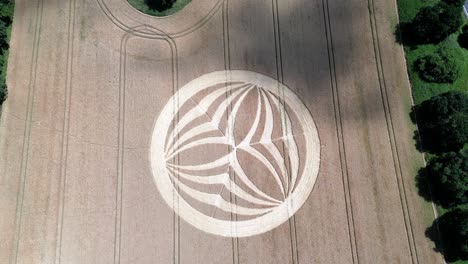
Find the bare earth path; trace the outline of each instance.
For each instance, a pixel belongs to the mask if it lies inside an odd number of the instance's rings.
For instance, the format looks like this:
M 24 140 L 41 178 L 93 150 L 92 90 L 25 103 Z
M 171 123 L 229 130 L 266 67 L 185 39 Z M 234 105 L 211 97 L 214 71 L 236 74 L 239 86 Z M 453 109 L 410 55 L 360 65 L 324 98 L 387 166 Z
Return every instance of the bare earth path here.
M 180 13 L 162 20 L 138 13 L 123 0 L 16 0 L 8 79 L 10 95 L 2 111 L 0 131 L 0 263 L 321 263 L 442 263 L 442 259 L 423 233 L 433 220 L 430 207 L 418 195 L 413 179 L 423 162 L 412 141 L 414 127 L 408 117 L 411 102 L 402 48 L 394 43 L 393 32 L 397 19 L 395 2 L 382 0 L 286 0 L 207 0 L 193 1 Z M 261 88 L 226 91 L 226 98 L 236 98 L 221 117 L 216 138 L 228 137 L 230 127 L 235 143 L 238 135 L 248 135 L 260 103 L 266 110 L 258 116 L 265 135 L 268 109 L 276 116 L 272 123 L 285 127 L 290 117 L 290 130 L 300 129 L 301 119 L 291 115 L 294 106 L 287 106 L 285 89 L 290 89 L 303 103 L 313 119 L 320 141 L 320 169 L 310 196 L 295 214 L 291 213 L 294 203 L 286 211 L 288 220 L 272 230 L 251 236 L 236 236 L 240 230 L 229 230 L 227 237 L 213 235 L 194 227 L 193 219 L 184 219 L 179 197 L 171 205 L 165 202 L 155 182 L 151 157 L 153 130 L 160 113 L 170 100 L 183 111 L 200 108 L 209 91 L 216 94 L 216 87 L 180 106 L 177 91 L 199 77 L 217 71 L 231 72 L 236 70 L 247 71 L 279 81 L 290 88 L 278 88 L 278 104 L 274 99 L 274 93 L 265 93 Z M 217 194 L 213 209 L 196 198 L 198 192 L 177 190 L 194 208 L 214 218 L 240 222 L 249 218 L 252 210 L 238 211 L 247 205 L 226 190 L 238 186 L 247 189 L 239 167 L 233 166 L 222 174 L 232 181 L 221 188 L 203 189 L 206 193 Z M 294 140 L 276 140 L 261 149 L 264 153 L 276 149 L 285 162 L 274 167 L 292 176 L 295 169 L 294 157 L 300 160 L 298 171 L 305 171 L 303 158 L 308 134 L 304 132 L 290 135 Z M 252 181 L 268 194 L 271 203 L 281 194 L 260 176 L 271 172 L 255 163 L 252 158 L 239 150 L 237 158 Z M 199 155 L 174 155 L 171 161 L 174 166 L 198 164 L 232 152 L 232 145 L 198 149 Z M 230 124 L 229 114 L 236 112 L 237 93 L 245 98 L 235 120 Z M 251 191 L 236 196 L 261 203 L 257 191 Z M 195 123 L 214 117 L 215 108 L 211 107 Z M 220 199 L 231 205 L 231 209 L 220 210 Z M 291 141 L 298 146 L 298 155 L 294 156 Z M 270 132 L 279 139 L 284 130 Z M 174 113 L 175 122 L 184 120 L 181 115 Z M 252 140 L 258 140 L 261 136 L 254 134 Z M 173 138 L 183 138 L 182 132 Z

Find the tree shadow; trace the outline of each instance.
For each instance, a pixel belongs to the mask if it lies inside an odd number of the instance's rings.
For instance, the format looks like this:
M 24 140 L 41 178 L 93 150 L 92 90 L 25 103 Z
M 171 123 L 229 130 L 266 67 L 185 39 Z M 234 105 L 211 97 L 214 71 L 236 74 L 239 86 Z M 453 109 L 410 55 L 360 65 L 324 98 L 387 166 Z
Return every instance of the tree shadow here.
M 396 28 L 394 32 L 396 42 L 409 48 L 412 49 L 416 48 L 417 45 L 422 44 L 420 40 L 417 39 L 412 29 L 412 23 L 408 22 L 402 22 L 398 24 L 397 24 Z
M 418 129 L 414 131 L 413 138 L 415 142 L 415 146 L 418 151 L 422 152 L 426 152 L 439 155 L 450 150 L 440 142 L 441 137 L 439 129 L 440 124 L 434 124 L 430 119 L 428 113 L 425 113 L 425 108 L 419 105 L 413 107 L 409 115 L 413 123 L 418 125 Z
M 418 190 L 418 194 L 422 197 L 427 201 L 429 202 L 433 201 L 432 188 L 431 183 L 429 180 L 427 170 L 426 168 L 421 168 L 418 172 L 415 178 L 415 180 L 416 186 Z
M 441 253 L 444 257 L 445 259 L 444 251 L 444 245 L 441 234 L 440 235 L 439 222 L 439 218 L 434 220 L 431 226 L 426 229 L 425 233 L 426 237 L 433 241 L 434 242 L 434 246 L 433 250 L 436 252 Z
M 420 122 L 419 129 L 419 142 L 417 142 L 417 143 L 419 147 L 420 151 L 427 152 L 434 154 L 441 154 L 446 151 L 439 141 L 440 141 L 440 135 L 437 134 L 438 130 L 429 125 L 423 124 L 425 123 Z
M 437 149 L 436 139 L 434 136 L 425 124 L 424 120 L 424 115 L 421 115 L 419 106 L 413 106 L 411 111 L 409 115 L 411 120 L 414 124 L 418 125 L 418 129 L 414 130 L 413 139 L 414 140 L 416 149 L 421 152 L 427 152 L 434 153 Z

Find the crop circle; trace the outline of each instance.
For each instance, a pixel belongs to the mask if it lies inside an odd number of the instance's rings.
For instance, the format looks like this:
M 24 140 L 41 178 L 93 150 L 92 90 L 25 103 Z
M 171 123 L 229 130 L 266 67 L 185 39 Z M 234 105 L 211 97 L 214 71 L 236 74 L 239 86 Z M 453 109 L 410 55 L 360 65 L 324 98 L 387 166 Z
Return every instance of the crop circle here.
M 258 73 L 247 71 L 218 71 L 201 76 L 183 87 L 169 100 L 157 119 L 152 136 L 150 158 L 154 180 L 163 199 L 183 220 L 195 227 L 208 233 L 228 237 L 244 237 L 264 233 L 282 224 L 297 212 L 306 201 L 312 191 L 319 171 L 320 159 L 320 142 L 315 124 L 310 113 L 298 96 L 287 87 L 274 79 Z M 230 148 L 226 155 L 214 156 L 212 162 L 187 166 L 172 162 L 179 153 L 208 144 L 224 144 Z M 256 109 L 248 126 L 249 130 L 240 140 L 236 138 L 235 126 L 245 126 L 244 121 L 236 118 L 236 114 L 245 106 L 248 97 L 254 98 Z M 259 175 L 248 174 L 238 158 L 240 152 L 246 153 L 265 167 L 267 173 Z M 196 187 L 201 185 L 219 186 L 221 191 L 226 190 L 246 203 L 240 205 L 221 197 L 219 193 L 207 193 Z M 233 215 L 239 215 L 243 217 L 230 219 L 221 219 L 208 214 L 197 208 L 199 203 Z M 263 190 L 265 186 L 274 186 L 281 191 L 282 197 L 274 197 Z M 226 166 L 234 173 L 220 173 L 208 174 L 211 168 Z M 187 107 L 202 92 L 202 100 L 194 107 Z M 261 186 L 255 183 L 253 177 L 261 177 L 266 184 Z M 222 131 L 218 136 L 207 136 L 208 132 L 217 130 Z M 279 138 L 272 138 L 276 128 L 281 133 Z M 209 115 L 209 120 L 203 123 L 198 120 Z M 208 109 L 214 109 L 212 113 L 208 114 Z M 222 121 L 225 116 L 228 122 Z

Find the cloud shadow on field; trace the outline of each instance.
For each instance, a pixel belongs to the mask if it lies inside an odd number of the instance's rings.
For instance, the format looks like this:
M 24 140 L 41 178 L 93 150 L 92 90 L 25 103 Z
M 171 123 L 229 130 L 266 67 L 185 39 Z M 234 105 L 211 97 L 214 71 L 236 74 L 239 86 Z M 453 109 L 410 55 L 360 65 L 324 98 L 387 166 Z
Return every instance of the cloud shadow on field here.
M 352 106 L 344 103 L 340 105 L 342 113 L 346 113 L 346 118 L 352 121 L 368 119 L 370 122 L 376 118 L 382 118 L 383 109 L 379 84 L 377 76 L 377 67 L 372 54 L 372 60 L 368 59 L 369 50 L 363 51 L 356 43 L 356 35 L 363 35 L 367 42 L 372 42 L 369 21 L 366 25 L 370 31 L 360 29 L 357 24 L 362 22 L 363 18 L 358 16 L 355 12 L 345 12 L 347 8 L 336 8 L 332 0 L 320 0 L 299 2 L 291 1 L 278 1 L 279 34 L 282 64 L 284 83 L 300 96 L 307 106 L 313 105 L 306 100 L 326 100 L 331 101 L 332 82 L 337 82 L 337 88 L 341 101 L 349 95 L 360 97 L 360 104 Z M 241 53 L 234 53 L 231 48 L 231 58 L 237 57 L 239 63 L 232 65 L 231 69 L 250 70 L 262 73 L 278 79 L 276 72 L 277 65 L 273 63 L 275 54 L 275 42 L 265 42 L 265 37 L 274 40 L 274 22 L 272 7 L 272 0 L 250 1 L 245 0 L 239 1 L 229 0 L 229 23 L 230 31 L 229 42 L 230 46 L 240 45 L 245 48 Z M 191 37 L 194 45 L 184 45 L 188 50 L 178 50 L 180 57 L 195 56 L 202 49 L 208 47 L 206 43 L 213 34 L 207 27 L 212 26 L 215 19 L 222 24 L 222 6 L 209 21 L 190 35 L 202 34 L 200 37 Z M 259 16 L 263 16 L 268 28 L 268 32 L 256 32 L 251 30 Z M 86 0 L 85 4 L 77 4 L 79 9 L 89 9 L 83 5 L 99 7 L 96 0 Z M 234 36 L 232 29 L 236 23 L 242 32 Z M 106 46 L 104 41 L 102 45 L 119 53 L 118 45 Z M 100 19 L 107 24 L 111 23 L 104 13 L 99 10 L 102 14 Z M 352 30 L 342 34 L 341 26 L 347 26 Z M 329 121 L 336 117 L 333 111 L 328 111 Z M 76 18 L 77 24 L 86 19 L 84 15 Z M 366 79 L 373 81 L 371 85 L 362 78 L 362 74 L 366 74 Z M 189 37 L 188 35 L 175 39 L 177 42 Z M 329 22 L 332 35 L 325 27 Z M 363 7 L 367 5 L 357 7 L 350 4 L 350 8 L 354 9 Z M 265 9 L 264 15 L 258 12 Z M 336 71 L 336 77 L 330 73 Z M 85 13 L 77 11 L 78 15 Z M 95 17 L 93 23 L 98 23 Z M 191 8 L 189 3 L 186 9 Z
M 280 42 L 277 47 L 282 51 L 278 59 L 282 61 L 282 71 L 285 85 L 294 90 L 314 114 L 314 104 L 324 100 L 332 103 L 332 83 L 336 82 L 340 102 L 340 108 L 343 120 L 369 122 L 383 117 L 382 93 L 377 76 L 377 67 L 372 50 L 363 50 L 357 42 L 356 35 L 361 35 L 372 49 L 372 36 L 370 32 L 371 27 L 366 17 L 368 31 L 357 26 L 365 19 L 353 12 L 346 11 L 346 8 L 336 8 L 330 0 L 327 6 L 326 1 L 305 1 L 300 3 L 293 1 L 278 1 L 279 36 Z M 247 48 L 242 53 L 230 54 L 242 58 L 237 65 L 233 64 L 233 69 L 254 70 L 277 79 L 276 64 L 266 64 L 266 60 L 251 58 L 258 54 L 267 54 L 272 57 L 276 56 L 275 51 L 275 42 L 266 42 L 265 38 L 274 40 L 273 12 L 271 6 L 271 0 L 263 1 L 239 1 L 233 6 L 230 0 L 229 19 L 239 21 L 237 26 L 246 33 L 241 40 L 249 43 L 239 43 L 234 36 L 230 36 L 230 45 L 240 45 Z M 271 23 L 270 32 L 256 32 L 249 30 L 249 23 L 259 16 L 265 16 Z M 327 111 L 328 116 L 327 120 L 334 122 L 335 115 L 334 111 Z M 250 11 L 258 8 L 265 6 L 265 15 Z M 350 4 L 350 10 L 364 7 L 367 13 L 367 5 L 357 6 Z M 359 104 L 350 104 L 346 102 L 346 98 L 351 98 Z M 230 21 L 229 25 L 232 31 L 234 22 Z M 326 28 L 329 23 L 331 32 Z M 238 65 L 246 66 L 241 69 Z M 275 61 L 274 58 L 268 61 Z

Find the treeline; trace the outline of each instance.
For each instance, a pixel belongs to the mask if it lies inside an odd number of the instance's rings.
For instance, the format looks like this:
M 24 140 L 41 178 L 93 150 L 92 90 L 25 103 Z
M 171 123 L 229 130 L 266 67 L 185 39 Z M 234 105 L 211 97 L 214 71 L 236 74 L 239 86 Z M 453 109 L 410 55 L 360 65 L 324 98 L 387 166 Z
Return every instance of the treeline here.
M 9 38 L 11 30 L 14 6 L 14 0 L 0 0 L 0 105 L 3 103 L 7 96 L 6 74 L 7 68 L 9 44 Z
M 418 179 L 420 192 L 424 197 L 443 207 L 447 212 L 437 219 L 433 227 L 429 229 L 428 234 L 436 243 L 448 261 L 468 260 L 468 93 L 459 91 L 451 91 L 433 97 L 417 106 L 415 110 L 420 130 L 421 148 L 432 156 L 426 167 L 421 171 Z M 440 238 L 435 230 L 440 230 Z
M 459 89 L 437 94 L 415 106 L 412 114 L 419 127 L 418 143 L 421 150 L 428 153 L 429 161 L 426 167 L 420 171 L 417 180 L 420 192 L 425 198 L 430 199 L 441 207 L 442 214 L 427 231 L 427 235 L 435 241 L 437 246 L 444 255 L 447 261 L 468 260 L 468 95 L 466 91 L 468 87 L 458 88 L 451 85 L 462 76 L 468 74 L 463 57 L 468 47 L 468 26 L 462 27 L 466 20 L 462 17 L 462 7 L 465 0 L 443 0 L 434 5 L 421 7 L 412 20 L 400 24 L 397 30 L 397 35 L 402 43 L 406 45 L 407 57 L 415 54 L 412 50 L 419 49 L 419 53 L 426 54 L 415 59 L 413 64 L 408 66 L 410 74 L 417 74 L 419 79 L 423 81 L 422 86 L 419 82 L 417 90 L 426 83 L 443 83 L 448 85 L 449 89 Z M 446 40 L 455 37 L 455 43 Z
M 459 50 L 452 45 L 440 44 L 451 35 L 458 32 L 464 23 L 462 15 L 462 8 L 465 0 L 444 0 L 434 5 L 422 7 L 411 22 L 401 23 L 396 31 L 400 41 L 407 46 L 415 46 L 429 44 L 438 45 L 436 50 L 422 57 L 415 61 L 414 65 L 410 65 L 419 75 L 422 80 L 431 83 L 451 83 L 455 82 L 461 73 L 464 62 Z M 458 41 L 460 46 L 468 48 L 468 27 L 464 26 L 463 33 L 459 35 Z

